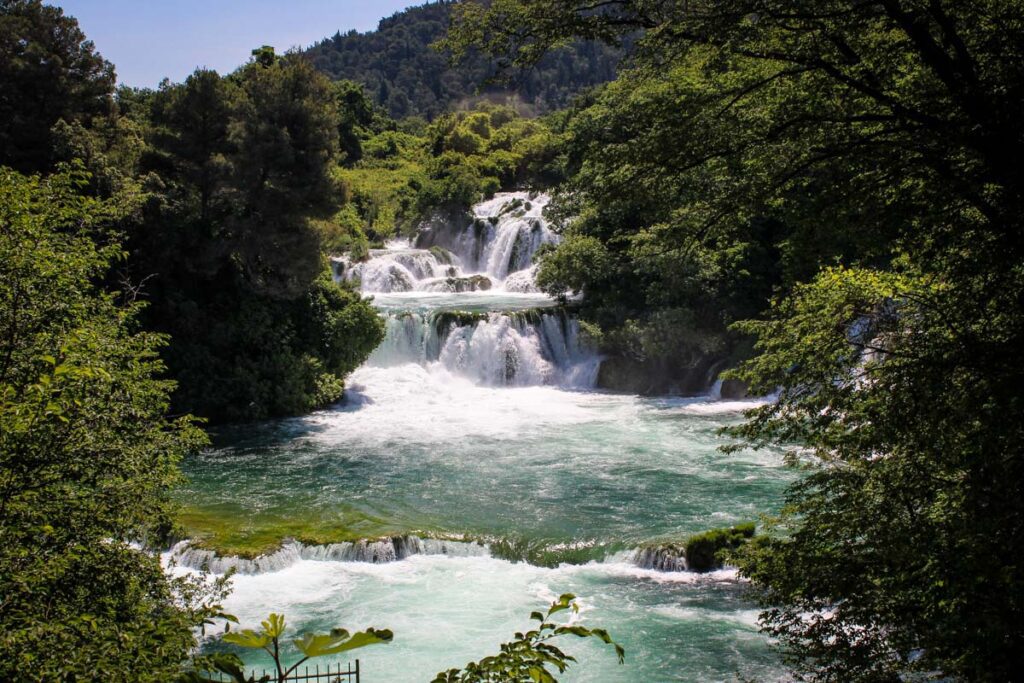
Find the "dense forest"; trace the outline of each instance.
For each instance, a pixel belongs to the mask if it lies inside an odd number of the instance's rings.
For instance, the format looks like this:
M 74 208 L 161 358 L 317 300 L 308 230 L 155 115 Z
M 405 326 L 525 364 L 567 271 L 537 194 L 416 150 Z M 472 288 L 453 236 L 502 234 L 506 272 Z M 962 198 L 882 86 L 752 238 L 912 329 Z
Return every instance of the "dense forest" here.
M 1017 0 L 862 0 L 696 2 L 516 0 L 427 4 L 382 20 L 377 32 L 338 34 L 302 52 L 280 55 L 266 45 L 230 75 L 203 69 L 156 90 L 117 87 L 114 68 L 61 9 L 34 0 L 0 0 L 0 678 L 7 680 L 196 680 L 199 667 L 236 666 L 238 659 L 192 660 L 198 628 L 220 614 L 225 584 L 168 579 L 152 552 L 180 534 L 171 497 L 181 459 L 208 443 L 202 426 L 301 415 L 341 399 L 347 378 L 385 338 L 382 318 L 354 286 L 332 279 L 329 256 L 365 261 L 373 248 L 438 221 L 472 221 L 468 207 L 503 190 L 550 191 L 548 215 L 561 239 L 537 252 L 537 285 L 554 299 L 572 304 L 588 343 L 601 353 L 600 387 L 642 394 L 701 393 L 719 373 L 736 392 L 775 396 L 723 431 L 734 449 L 781 447 L 800 476 L 755 540 L 729 539 L 715 558 L 736 564 L 763 608 L 760 624 L 796 674 L 818 681 L 1015 680 L 1024 666 L 1024 535 L 1021 364 L 1024 341 L 1024 255 L 1021 251 L 1024 66 L 1024 12 Z M 440 675 L 438 680 L 502 680 L 538 680 L 544 642 L 529 631 L 492 660 Z M 613 644 L 604 630 L 563 631 Z M 575 599 L 563 594 L 540 623 Z M 366 644 L 392 637 L 370 629 Z
M 623 52 L 619 47 L 596 41 L 577 41 L 553 51 L 528 70 L 509 78 L 495 79 L 499 72 L 491 60 L 475 53 L 453 66 L 443 51 L 432 46 L 446 35 L 453 4 L 450 0 L 441 0 L 403 11 L 381 21 L 377 30 L 362 34 L 356 32 L 338 33 L 312 46 L 305 52 L 316 68 L 336 80 L 348 80 L 362 84 L 373 101 L 395 118 L 414 116 L 432 119 L 438 115 L 483 98 L 511 102 L 534 113 L 545 113 L 564 107 L 581 91 L 613 79 Z M 626 36 L 622 44 L 629 45 L 630 37 Z

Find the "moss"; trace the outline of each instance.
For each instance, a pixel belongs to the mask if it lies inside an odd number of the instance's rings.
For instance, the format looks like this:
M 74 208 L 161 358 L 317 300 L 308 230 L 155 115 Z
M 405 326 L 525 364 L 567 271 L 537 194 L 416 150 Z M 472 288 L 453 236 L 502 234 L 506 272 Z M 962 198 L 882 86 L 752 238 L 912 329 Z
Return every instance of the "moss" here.
M 436 245 L 429 248 L 430 253 L 434 255 L 438 262 L 447 265 L 451 265 L 453 261 L 453 256 L 450 251 L 442 247 Z
M 283 518 L 267 516 L 251 516 L 235 512 L 189 507 L 181 510 L 177 516 L 178 536 L 192 539 L 195 546 L 213 551 L 222 556 L 236 556 L 249 559 L 277 551 L 286 539 L 295 539 L 308 544 L 324 544 L 356 541 L 370 537 L 374 538 L 393 535 L 396 531 L 385 526 L 378 520 L 357 520 L 352 525 L 343 521 L 318 518 Z
M 211 551 L 222 557 L 235 556 L 245 559 L 251 559 L 276 552 L 286 541 L 295 540 L 306 545 L 324 545 L 347 542 L 372 542 L 411 536 L 449 541 L 484 544 L 486 539 L 431 529 L 398 529 L 385 524 L 383 520 L 366 518 L 347 524 L 337 520 L 325 520 L 321 518 L 308 518 L 283 519 L 259 516 L 255 518 L 236 511 L 190 508 L 181 509 L 177 517 L 176 536 L 189 539 L 195 547 Z
M 552 545 L 545 541 L 522 538 L 497 538 L 488 540 L 492 556 L 512 562 L 524 562 L 534 566 L 555 568 L 562 564 L 580 565 L 606 557 L 610 550 L 618 549 L 619 545 L 610 547 L 604 544 L 587 543 L 571 544 L 556 544 Z
M 730 527 L 713 529 L 690 537 L 685 544 L 685 555 L 687 566 L 691 571 L 703 572 L 722 567 L 722 557 L 726 551 L 737 549 L 755 535 L 755 523 L 751 522 Z
M 458 327 L 473 326 L 479 322 L 487 319 L 487 314 L 475 312 L 456 310 L 438 311 L 432 314 L 431 319 L 432 324 L 435 331 L 440 337 L 447 333 L 452 326 Z

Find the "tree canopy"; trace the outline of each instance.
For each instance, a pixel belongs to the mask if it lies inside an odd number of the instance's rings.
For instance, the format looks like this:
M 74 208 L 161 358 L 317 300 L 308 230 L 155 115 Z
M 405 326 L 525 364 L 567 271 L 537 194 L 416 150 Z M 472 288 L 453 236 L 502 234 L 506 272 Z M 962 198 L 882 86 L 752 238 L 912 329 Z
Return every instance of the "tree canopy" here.
M 169 583 L 157 559 L 129 543 L 161 542 L 171 528 L 168 488 L 176 480 L 178 459 L 205 441 L 189 418 L 166 418 L 173 383 L 160 377 L 163 367 L 157 354 L 167 339 L 138 329 L 139 304 L 126 292 L 109 294 L 95 285 L 124 253 L 107 231 L 124 209 L 116 203 L 85 199 L 78 193 L 85 180 L 78 172 L 62 173 L 43 180 L 0 168 L 0 326 L 0 490 L 0 678 L 7 680 L 66 680 L 157 681 L 171 678 L 195 643 L 191 631 L 207 613 Z
M 527 66 L 563 39 L 613 39 L 640 29 L 635 65 L 572 119 L 575 177 L 562 201 L 567 241 L 541 265 L 541 281 L 586 291 L 592 316 L 640 358 L 677 357 L 718 338 L 742 353 L 746 339 L 757 339 L 756 354 L 737 375 L 762 392 L 780 390 L 778 401 L 758 410 L 736 434 L 756 444 L 795 443 L 794 461 L 807 469 L 771 539 L 749 545 L 740 562 L 767 605 L 761 622 L 783 645 L 796 668 L 817 680 L 895 680 L 909 672 L 936 672 L 972 680 L 1008 680 L 1020 669 L 1022 588 L 1021 434 L 1019 420 L 1021 377 L 1015 358 L 1022 344 L 1021 151 L 1024 137 L 1015 122 L 1024 84 L 1024 22 L 1019 3 L 895 0 L 798 3 L 787 0 L 671 3 L 625 0 L 592 5 L 571 0 L 498 0 L 461 3 L 448 46 L 456 52 L 480 48 L 509 62 Z
M 434 49 L 433 44 L 445 37 L 454 3 L 442 0 L 407 9 L 381 21 L 376 31 L 339 33 L 312 46 L 304 53 L 317 68 L 334 79 L 348 80 L 364 84 L 374 101 L 396 119 L 413 116 L 431 119 L 461 105 L 482 98 L 511 99 L 536 112 L 544 113 L 563 107 L 582 90 L 613 79 L 622 52 L 597 42 L 576 42 L 562 47 L 542 60 L 527 72 L 519 73 L 510 82 L 492 81 L 497 72 L 488 58 L 475 54 L 458 65 L 449 64 L 448 55 Z
M 177 408 L 217 420 L 257 419 L 268 416 L 300 413 L 339 399 L 345 375 L 357 367 L 381 340 L 384 327 L 373 309 L 354 292 L 333 283 L 321 250 L 321 234 L 315 221 L 329 219 L 337 209 L 340 192 L 332 175 L 343 125 L 335 88 L 305 61 L 294 56 L 278 57 L 263 50 L 244 68 L 227 77 L 199 69 L 181 85 L 167 86 L 152 96 L 151 142 L 139 163 L 148 199 L 130 233 L 130 269 L 134 280 L 145 281 L 152 304 L 145 318 L 153 328 L 172 335 L 167 354 L 169 368 L 180 384 L 174 400 Z
M 65 16 L 59 7 L 43 4 L 41 0 L 1 0 L 0 5 L 0 162 L 23 172 L 37 172 L 49 170 L 54 159 L 52 129 L 60 120 L 67 124 L 90 123 L 92 119 L 109 116 L 113 111 L 114 67 L 96 52 L 93 43 L 87 40 L 74 18 Z

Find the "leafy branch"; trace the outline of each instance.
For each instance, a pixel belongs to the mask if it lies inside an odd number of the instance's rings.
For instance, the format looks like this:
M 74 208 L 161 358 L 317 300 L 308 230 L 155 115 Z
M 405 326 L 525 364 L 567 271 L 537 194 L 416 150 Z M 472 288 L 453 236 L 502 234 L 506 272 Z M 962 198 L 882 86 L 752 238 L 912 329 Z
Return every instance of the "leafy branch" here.
M 468 664 L 461 670 L 453 669 L 438 674 L 432 683 L 478 683 L 493 682 L 528 683 L 558 683 L 548 668 L 553 667 L 559 673 L 564 673 L 575 658 L 549 642 L 555 638 L 566 635 L 572 635 L 582 638 L 594 637 L 614 647 L 620 664 L 624 662 L 625 651 L 619 644 L 613 641 L 606 630 L 597 628 L 592 629 L 577 625 L 558 624 L 550 621 L 552 615 L 568 609 L 577 614 L 579 607 L 573 594 L 563 594 L 557 601 L 553 602 L 545 614 L 538 611 L 531 612 L 530 618 L 539 622 L 538 627 L 525 633 L 516 633 L 513 641 L 502 644 L 500 653 Z

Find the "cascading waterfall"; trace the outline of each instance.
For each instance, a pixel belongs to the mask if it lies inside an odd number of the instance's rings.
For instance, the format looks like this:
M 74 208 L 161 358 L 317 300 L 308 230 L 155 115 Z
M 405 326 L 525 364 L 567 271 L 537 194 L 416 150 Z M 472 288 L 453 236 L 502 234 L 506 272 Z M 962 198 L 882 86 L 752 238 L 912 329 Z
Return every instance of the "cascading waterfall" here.
M 258 574 L 283 570 L 301 560 L 374 563 L 378 564 L 397 561 L 416 555 L 445 555 L 459 557 L 489 557 L 489 550 L 486 545 L 478 543 L 443 539 L 423 538 L 412 534 L 381 539 L 374 539 L 319 545 L 309 545 L 296 541 L 285 542 L 277 551 L 252 558 L 219 555 L 209 550 L 196 547 L 188 541 L 180 542 L 170 549 L 168 559 L 178 566 L 220 574 L 232 571 L 242 574 Z
M 386 314 L 386 339 L 368 360 L 371 365 L 387 367 L 411 362 L 437 366 L 486 386 L 518 386 L 548 384 L 578 388 L 591 388 L 595 383 L 600 359 L 581 339 L 579 322 L 562 308 L 477 314 L 457 311 L 435 311 L 427 313 L 398 312 Z
M 579 323 L 571 314 L 546 297 L 535 303 L 543 307 L 516 311 L 493 305 L 483 298 L 500 292 L 508 296 L 535 294 L 533 255 L 544 245 L 559 241 L 542 215 L 549 200 L 548 195 L 519 192 L 502 193 L 474 207 L 472 222 L 464 226 L 451 221 L 426 227 L 415 240 L 415 249 L 409 241 L 393 241 L 384 249 L 371 251 L 369 260 L 355 263 L 344 257 L 333 259 L 337 279 L 357 281 L 365 294 L 437 296 L 415 310 L 402 306 L 401 299 L 381 308 L 386 318 L 386 339 L 370 358 L 369 365 L 387 367 L 410 363 L 438 367 L 486 386 L 555 385 L 574 388 L 589 388 L 595 385 L 600 359 L 581 338 Z M 473 308 L 476 312 L 460 311 L 461 306 Z
M 476 206 L 472 216 L 428 224 L 414 240 L 394 241 L 359 263 L 343 256 L 333 260 L 336 278 L 356 282 L 386 321 L 386 337 L 364 365 L 349 375 L 344 403 L 297 419 L 227 429 L 216 447 L 187 459 L 183 502 L 227 528 L 236 525 L 281 542 L 274 550 L 254 558 L 217 554 L 218 530 L 204 541 L 183 541 L 162 555 L 173 573 L 237 573 L 224 608 L 251 625 L 271 611 L 287 613 L 302 629 L 328 624 L 385 625 L 401 635 L 388 650 L 364 655 L 378 679 L 406 682 L 481 656 L 522 624 L 507 615 L 524 614 L 568 591 L 580 596 L 584 610 L 634 653 L 629 667 L 576 669 L 573 679 L 581 683 L 724 679 L 739 670 L 753 680 L 772 680 L 774 668 L 756 634 L 756 611 L 743 604 L 735 570 L 687 571 L 683 538 L 709 528 L 742 521 L 772 507 L 789 479 L 789 470 L 771 452 L 720 454 L 717 433 L 751 402 L 716 402 L 678 397 L 646 397 L 592 391 L 600 363 L 570 305 L 561 306 L 535 288 L 536 250 L 559 239 L 543 219 L 544 196 L 513 192 Z M 339 540 L 364 536 L 366 540 L 315 545 L 295 539 L 324 538 Z M 263 667 L 258 653 L 245 660 L 246 666 Z
M 494 198 L 473 207 L 473 220 L 464 225 L 451 221 L 427 227 L 412 241 L 395 240 L 382 249 L 371 250 L 369 261 L 353 262 L 347 257 L 334 258 L 335 275 L 340 279 L 359 282 L 363 293 L 387 293 L 421 291 L 460 293 L 493 289 L 520 293 L 537 291 L 533 279 L 533 257 L 543 245 L 557 243 L 559 238 L 543 217 L 543 210 L 550 200 L 547 195 L 522 192 L 496 194 Z
M 380 564 L 400 561 L 414 556 L 485 557 L 500 556 L 512 561 L 527 560 L 527 553 L 511 552 L 505 543 L 496 553 L 489 542 L 432 538 L 410 535 L 317 545 L 288 540 L 276 551 L 251 558 L 219 555 L 213 551 L 196 546 L 190 541 L 180 541 L 167 551 L 167 561 L 180 567 L 224 575 L 230 571 L 245 575 L 254 575 L 281 571 L 303 560 L 325 562 L 354 562 Z M 589 555 L 581 556 L 564 543 L 552 547 L 535 549 L 538 555 L 545 552 L 559 563 L 577 564 L 587 562 L 627 563 L 639 568 L 663 572 L 683 572 L 688 570 L 682 548 L 673 546 L 650 546 L 606 554 L 599 548 Z

